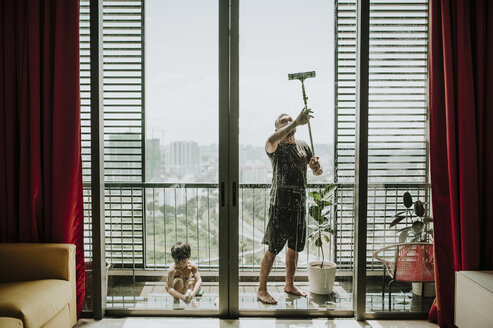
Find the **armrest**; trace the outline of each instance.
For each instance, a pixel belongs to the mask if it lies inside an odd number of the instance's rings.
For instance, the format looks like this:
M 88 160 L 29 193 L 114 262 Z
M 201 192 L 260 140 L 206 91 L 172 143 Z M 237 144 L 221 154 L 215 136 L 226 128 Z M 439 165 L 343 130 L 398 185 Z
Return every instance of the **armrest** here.
M 2 269 L 0 272 L 0 282 L 11 282 L 35 280 L 46 279 L 60 279 L 70 281 L 75 281 L 75 255 L 76 249 L 75 245 L 69 244 L 62 244 L 28 243 L 26 244 L 18 243 L 12 244 L 0 244 L 0 265 Z
M 383 263 L 389 263 L 393 262 L 386 259 L 381 256 L 380 257 L 380 253 L 390 251 L 399 251 L 399 248 L 405 247 L 418 246 L 425 246 L 430 245 L 432 246 L 434 244 L 423 242 L 417 242 L 413 243 L 401 243 L 388 245 L 377 250 L 373 253 L 373 257 L 377 260 Z M 393 260 L 395 259 L 395 255 L 393 255 Z M 391 250 L 394 249 L 396 250 Z

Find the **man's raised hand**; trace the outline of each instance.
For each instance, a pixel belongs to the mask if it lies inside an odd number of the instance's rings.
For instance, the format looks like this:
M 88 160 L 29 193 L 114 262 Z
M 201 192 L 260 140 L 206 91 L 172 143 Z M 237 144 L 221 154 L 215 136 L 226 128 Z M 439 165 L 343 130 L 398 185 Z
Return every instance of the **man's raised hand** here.
M 307 109 L 303 108 L 298 116 L 295 121 L 297 125 L 303 125 L 307 124 L 310 118 L 314 118 L 313 117 L 311 114 L 314 112 L 310 109 Z

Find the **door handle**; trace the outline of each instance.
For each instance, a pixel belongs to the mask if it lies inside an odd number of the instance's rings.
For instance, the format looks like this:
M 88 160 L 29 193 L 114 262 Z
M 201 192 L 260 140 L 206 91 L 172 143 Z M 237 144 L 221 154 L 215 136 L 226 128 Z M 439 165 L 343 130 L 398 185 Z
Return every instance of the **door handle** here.
M 235 208 L 237 204 L 237 197 L 236 182 L 233 182 L 232 187 L 232 204 Z
M 225 205 L 225 183 L 223 182 L 221 182 L 220 187 L 220 199 L 221 207 L 224 207 Z

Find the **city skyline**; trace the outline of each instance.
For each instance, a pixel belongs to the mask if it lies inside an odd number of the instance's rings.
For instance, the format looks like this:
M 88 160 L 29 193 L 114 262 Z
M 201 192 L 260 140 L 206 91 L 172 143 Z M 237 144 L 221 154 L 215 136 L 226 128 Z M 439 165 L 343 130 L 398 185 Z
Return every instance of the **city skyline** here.
M 178 182 L 216 182 L 218 174 L 219 148 L 217 144 L 201 145 L 193 141 L 173 141 L 161 145 L 161 139 L 154 139 L 147 139 L 146 145 L 153 145 L 146 149 L 146 181 L 159 182 L 169 181 Z M 240 183 L 270 183 L 272 176 L 272 168 L 270 159 L 266 154 L 263 146 L 240 145 L 239 150 L 239 173 Z M 332 179 L 333 175 L 333 144 L 315 144 L 321 162 L 324 169 L 324 175 L 316 177 L 309 175 L 309 182 L 326 182 Z

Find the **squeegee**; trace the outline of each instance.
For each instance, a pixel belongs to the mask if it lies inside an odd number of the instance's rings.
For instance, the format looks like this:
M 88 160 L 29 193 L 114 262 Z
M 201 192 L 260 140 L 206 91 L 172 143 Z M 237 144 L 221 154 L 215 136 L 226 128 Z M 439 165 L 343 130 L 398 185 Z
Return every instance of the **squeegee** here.
M 300 80 L 301 82 L 303 99 L 305 108 L 305 110 L 308 110 L 307 101 L 308 97 L 306 95 L 304 84 L 304 80 L 308 78 L 312 78 L 316 76 L 316 75 L 315 71 L 308 71 L 310 72 L 305 72 L 288 74 L 288 79 L 291 80 Z M 310 141 L 312 153 L 312 155 L 315 159 L 315 155 L 313 143 L 311 129 L 310 122 L 308 119 L 308 125 Z

